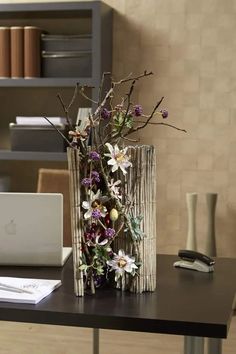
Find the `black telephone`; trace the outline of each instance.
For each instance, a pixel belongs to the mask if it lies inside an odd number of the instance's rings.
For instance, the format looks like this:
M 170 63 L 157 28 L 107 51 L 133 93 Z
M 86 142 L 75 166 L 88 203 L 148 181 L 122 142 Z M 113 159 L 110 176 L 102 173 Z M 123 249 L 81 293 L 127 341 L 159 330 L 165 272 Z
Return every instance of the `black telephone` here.
M 190 250 L 179 250 L 178 255 L 181 259 L 181 260 L 175 262 L 173 266 L 178 267 L 199 271 L 204 272 L 213 272 L 214 270 L 214 265 L 215 261 L 211 258 L 206 255 L 199 252 L 194 251 Z

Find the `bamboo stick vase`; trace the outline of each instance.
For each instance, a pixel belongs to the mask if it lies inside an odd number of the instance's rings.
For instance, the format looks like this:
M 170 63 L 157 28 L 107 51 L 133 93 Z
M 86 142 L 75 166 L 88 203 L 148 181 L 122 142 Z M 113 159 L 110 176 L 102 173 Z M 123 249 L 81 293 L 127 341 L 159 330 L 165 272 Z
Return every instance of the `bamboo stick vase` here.
M 80 163 L 79 150 L 77 149 L 67 148 L 67 154 L 69 174 L 70 201 L 71 211 L 71 220 L 72 242 L 73 263 L 74 275 L 74 291 L 76 296 L 84 296 L 84 292 L 83 271 L 79 269 L 80 262 L 82 255 L 82 245 L 83 225 L 80 204 L 80 167 Z
M 143 236 L 141 239 L 134 242 L 131 238 L 127 237 L 126 233 L 122 233 L 115 241 L 115 249 L 124 249 L 125 252 L 129 254 L 135 254 L 141 263 L 138 276 L 132 279 L 126 274 L 124 278 L 116 285 L 123 290 L 129 290 L 136 293 L 141 293 L 144 291 L 154 291 L 156 287 L 156 156 L 154 147 L 147 145 L 128 146 L 128 152 L 132 163 L 132 167 L 124 178 L 124 184 L 126 188 L 126 194 L 133 203 L 132 211 L 135 217 L 143 216 L 140 225 Z M 121 173 L 119 178 L 122 179 Z
M 115 286 L 122 290 L 128 290 L 135 293 L 141 293 L 144 291 L 154 291 L 156 287 L 156 156 L 154 146 L 143 145 L 141 146 L 130 146 L 126 149 L 132 166 L 125 175 L 120 171 L 115 173 L 114 176 L 121 184 L 122 191 L 116 203 L 117 208 L 122 217 L 116 221 L 108 221 L 109 230 L 113 230 L 117 236 L 108 241 L 106 240 L 99 243 L 100 235 L 96 237 L 96 243 L 94 249 L 102 250 L 102 255 L 107 251 L 109 256 L 109 247 L 111 247 L 113 254 L 117 257 L 120 252 L 124 252 L 124 255 L 130 255 L 130 257 L 124 256 L 119 262 L 122 268 L 121 261 L 124 265 L 127 259 L 132 263 L 134 258 L 138 269 L 136 275 L 126 272 L 115 282 Z M 84 168 L 81 168 L 80 152 L 79 149 L 68 148 L 67 151 L 70 187 L 71 215 L 72 242 L 73 252 L 74 282 L 74 291 L 76 296 L 84 296 L 87 292 L 86 288 L 90 285 L 90 293 L 95 293 L 97 278 L 92 270 L 92 265 L 97 264 L 97 269 L 102 263 L 102 269 L 100 266 L 100 272 L 109 284 L 110 278 L 111 273 L 107 264 L 112 263 L 112 260 L 105 262 L 103 257 L 101 261 L 98 254 L 94 257 L 93 243 L 87 242 L 85 237 L 88 226 L 85 219 L 85 213 L 82 207 L 85 200 L 91 197 L 85 194 L 81 182 L 83 179 Z M 104 223 L 109 214 L 109 201 L 106 206 L 106 215 L 102 221 L 97 220 L 97 225 L 102 224 L 105 229 Z M 91 263 L 85 264 L 85 259 L 88 260 L 92 259 Z M 94 220 L 88 221 L 93 228 Z M 120 206 L 127 206 L 127 210 L 123 210 Z M 94 200 L 94 204 L 100 203 L 98 200 Z M 114 277 L 111 283 L 114 284 Z M 88 171 L 87 166 L 84 171 Z M 105 196 L 102 197 L 106 200 Z

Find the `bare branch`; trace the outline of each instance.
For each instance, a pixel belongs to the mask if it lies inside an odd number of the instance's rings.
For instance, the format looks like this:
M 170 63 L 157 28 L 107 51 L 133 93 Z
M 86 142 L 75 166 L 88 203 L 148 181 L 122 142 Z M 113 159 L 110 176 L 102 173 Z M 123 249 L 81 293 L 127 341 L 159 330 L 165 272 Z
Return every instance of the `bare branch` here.
M 66 112 L 67 114 L 67 108 L 59 92 L 57 95 L 57 96 L 59 99 L 65 113 Z
M 67 123 L 71 130 L 73 129 L 73 127 L 71 123 L 71 121 L 69 117 L 69 113 L 68 108 L 65 104 L 60 94 L 58 92 L 57 96 L 59 99 L 61 104 L 66 117 Z
M 70 141 L 66 138 L 66 136 L 52 123 L 45 115 L 44 117 L 53 127 L 62 137 L 67 143 L 71 148 L 74 148 Z
M 121 139 L 131 142 L 139 142 L 139 139 L 133 139 L 122 136 L 121 135 Z
M 94 88 L 91 86 L 82 86 L 80 90 L 79 89 L 79 93 L 82 94 L 80 95 L 92 103 L 98 105 L 98 101 L 92 100 L 89 96 L 85 94 L 84 89 L 87 88 Z
M 174 125 L 164 122 L 148 122 L 149 126 L 150 124 L 153 125 L 161 125 L 168 126 L 177 130 L 187 133 L 187 130 L 180 128 L 179 128 Z M 138 123 L 144 123 L 146 122 L 138 121 Z
M 134 80 L 136 81 L 140 79 L 141 78 L 148 76 L 153 75 L 153 72 L 147 72 L 145 69 L 144 73 L 138 76 L 134 77 L 129 77 L 116 82 L 112 82 L 115 84 L 113 85 L 119 85 L 123 83 L 129 82 L 130 81 L 134 81 Z
M 98 104 L 99 106 L 102 100 L 102 96 L 104 87 L 104 84 L 105 76 L 110 75 L 112 74 L 109 72 L 104 72 L 102 76 L 102 78 L 99 88 L 99 99 Z M 99 124 L 98 127 L 98 136 L 101 143 L 103 145 L 102 135 L 101 130 L 101 124 Z M 101 119 L 101 109 L 99 112 L 99 115 L 97 119 L 100 121 Z
M 141 78 L 152 75 L 154 74 L 152 72 L 148 72 L 145 70 L 143 74 L 140 75 L 135 77 L 131 77 L 129 76 L 126 78 L 116 82 L 114 81 L 112 81 L 111 87 L 106 94 L 103 100 L 96 110 L 94 114 L 95 118 L 96 117 L 105 105 L 107 101 L 111 96 L 114 90 L 115 86 L 131 81 L 136 81 L 140 79 Z
M 111 73 L 109 72 L 104 72 L 102 75 L 101 84 L 100 82 L 99 91 L 99 96 L 98 94 L 99 99 L 98 103 L 99 105 L 102 99 L 103 88 L 104 84 L 105 76 L 106 76 L 110 75 L 111 77 Z
M 152 113 L 150 115 L 147 120 L 144 124 L 139 126 L 135 128 L 131 128 L 124 136 L 126 136 L 141 129 L 145 128 L 154 115 L 157 109 L 160 105 L 162 102 L 164 98 L 163 96 L 153 109 Z
M 79 83 L 76 83 L 76 84 L 72 98 L 67 108 L 68 114 L 69 112 L 69 111 L 75 100 L 77 96 L 78 92 Z

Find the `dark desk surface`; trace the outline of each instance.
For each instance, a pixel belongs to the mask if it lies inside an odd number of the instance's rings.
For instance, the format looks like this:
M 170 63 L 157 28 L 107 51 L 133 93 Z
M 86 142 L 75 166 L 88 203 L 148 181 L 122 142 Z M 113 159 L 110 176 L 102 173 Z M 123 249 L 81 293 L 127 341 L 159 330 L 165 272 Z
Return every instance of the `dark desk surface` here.
M 147 332 L 222 338 L 226 338 L 232 315 L 232 306 L 236 289 L 236 259 L 221 258 L 216 260 L 215 273 L 203 273 L 181 269 L 174 269 L 173 262 L 179 257 L 164 255 L 158 255 L 158 263 L 157 290 L 153 293 L 146 293 L 139 295 L 127 293 L 112 289 L 98 290 L 95 296 L 87 296 L 83 298 L 77 298 L 73 291 L 73 282 L 72 263 L 70 259 L 63 268 L 29 267 L 0 267 L 0 276 L 16 276 L 40 278 L 62 279 L 63 285 L 46 298 L 36 305 L 0 303 L 0 320 L 75 326 L 109 329 L 126 330 Z

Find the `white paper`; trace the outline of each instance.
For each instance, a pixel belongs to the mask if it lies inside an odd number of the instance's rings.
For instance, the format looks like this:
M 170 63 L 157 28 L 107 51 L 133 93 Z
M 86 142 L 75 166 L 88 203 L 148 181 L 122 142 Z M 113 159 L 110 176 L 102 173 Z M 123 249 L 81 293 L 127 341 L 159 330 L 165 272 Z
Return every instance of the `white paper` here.
M 50 125 L 50 123 L 43 117 L 32 117 L 16 116 L 16 123 L 20 125 Z M 45 116 L 55 125 L 59 125 L 62 124 L 66 125 L 67 123 L 67 122 L 66 118 L 60 117 L 49 117 Z
M 5 290 L 8 289 L 2 285 L 0 288 L 0 301 L 3 302 L 26 303 L 32 304 L 36 304 L 51 293 L 51 292 L 57 288 L 61 285 L 61 280 L 41 279 L 22 278 L 8 277 L 0 277 L 0 284 L 5 284 L 3 285 L 9 286 L 9 290 Z M 22 291 L 27 291 L 25 292 L 18 292 L 10 289 L 10 287 L 18 288 Z M 27 292 L 32 292 L 32 293 Z

